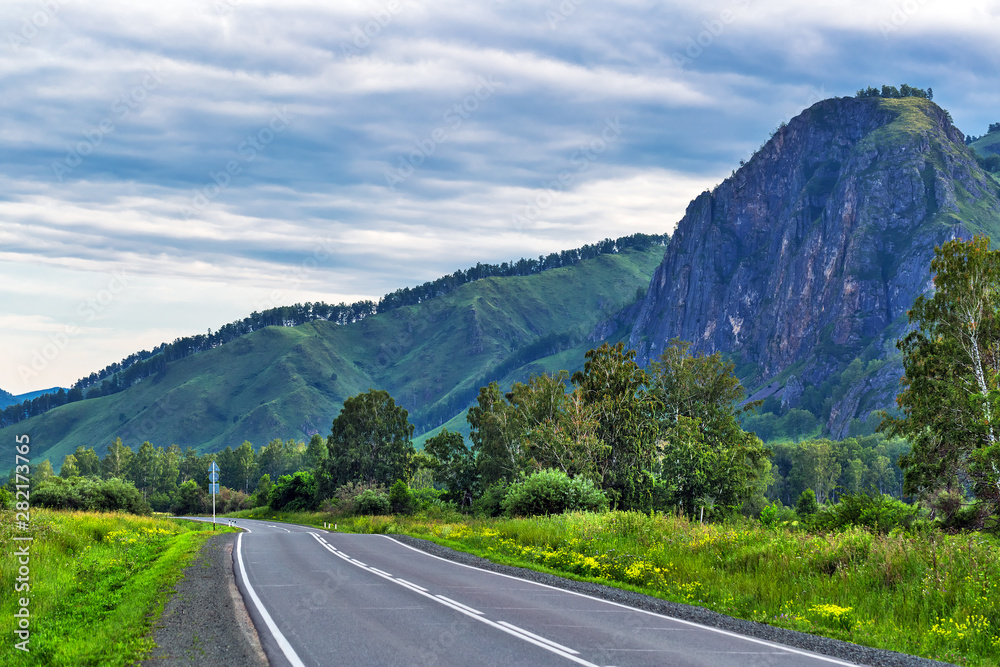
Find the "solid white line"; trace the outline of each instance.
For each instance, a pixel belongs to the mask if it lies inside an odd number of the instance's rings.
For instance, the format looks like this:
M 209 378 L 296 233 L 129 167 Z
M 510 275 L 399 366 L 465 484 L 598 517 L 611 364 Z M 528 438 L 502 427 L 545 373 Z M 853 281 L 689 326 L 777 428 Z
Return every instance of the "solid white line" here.
M 295 667 L 305 667 L 298 655 L 281 632 L 266 609 L 250 583 L 246 573 L 241 550 L 242 533 L 237 536 L 237 558 L 242 579 L 253 602 L 288 661 Z
M 548 644 L 564 651 L 577 655 L 580 653 L 575 650 L 557 643 L 528 631 L 505 621 L 498 621 L 499 624 Z
M 473 613 L 477 615 L 482 615 L 482 612 L 463 604 L 439 594 L 434 596 L 451 604 L 459 607 L 469 612 Z
M 504 626 L 485 617 L 463 605 L 459 606 L 453 601 L 418 590 L 398 579 L 391 577 L 383 577 L 392 582 L 409 589 L 418 594 L 485 624 L 550 652 L 561 656 L 586 667 L 600 667 L 557 647 L 559 645 L 547 640 L 540 641 L 532 637 Z M 341 553 L 336 554 L 355 565 L 359 562 Z M 365 566 L 361 568 L 372 572 L 370 567 Z M 310 533 L 318 541 L 318 534 Z M 384 576 L 374 572 L 378 576 Z
M 684 620 L 606 600 L 585 594 L 513 576 L 484 569 L 450 560 L 421 550 L 406 544 L 386 535 L 381 536 L 411 550 L 433 558 L 459 566 L 537 586 L 581 597 L 628 610 L 699 628 L 720 634 L 779 649 L 783 651 L 805 656 L 834 664 L 850 667 L 856 667 L 856 663 L 852 663 L 827 656 L 743 635 L 737 633 L 690 621 Z

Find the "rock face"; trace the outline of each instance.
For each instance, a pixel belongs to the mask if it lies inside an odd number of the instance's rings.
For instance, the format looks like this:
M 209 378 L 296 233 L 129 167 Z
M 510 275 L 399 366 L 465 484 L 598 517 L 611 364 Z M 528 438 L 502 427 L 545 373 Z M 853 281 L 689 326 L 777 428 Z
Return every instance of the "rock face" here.
M 753 391 L 786 371 L 805 385 L 818 385 L 858 357 L 867 362 L 893 356 L 895 338 L 905 327 L 905 314 L 917 295 L 930 287 L 929 265 L 936 244 L 982 232 L 1000 239 L 1000 203 L 996 184 L 980 169 L 946 111 L 919 97 L 894 100 L 839 98 L 816 103 L 778 131 L 764 147 L 731 178 L 692 201 L 679 224 L 644 298 L 632 310 L 630 344 L 644 361 L 658 356 L 674 336 L 691 341 L 696 352 L 722 352 L 734 360 L 745 384 Z M 897 356 L 894 373 L 873 366 L 831 411 L 828 429 L 842 437 L 851 418 L 891 404 L 901 372 Z

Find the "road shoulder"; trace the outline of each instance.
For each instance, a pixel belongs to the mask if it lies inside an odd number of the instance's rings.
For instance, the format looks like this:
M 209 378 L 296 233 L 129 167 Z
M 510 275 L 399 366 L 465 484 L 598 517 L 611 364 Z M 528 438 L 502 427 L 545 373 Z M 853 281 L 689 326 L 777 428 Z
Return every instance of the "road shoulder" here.
M 184 572 L 162 614 L 151 631 L 151 636 L 156 645 L 149 658 L 139 664 L 147 667 L 172 667 L 184 665 L 242 665 L 260 667 L 269 665 L 235 582 L 232 553 L 237 533 L 223 533 L 209 538 Z

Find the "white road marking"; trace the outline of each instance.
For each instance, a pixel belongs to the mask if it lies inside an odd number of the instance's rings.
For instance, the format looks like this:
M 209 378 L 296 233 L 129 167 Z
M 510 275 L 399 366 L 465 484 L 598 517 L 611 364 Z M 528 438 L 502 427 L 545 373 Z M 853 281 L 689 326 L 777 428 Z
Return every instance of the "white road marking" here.
M 575 650 L 552 641 L 546 638 L 542 637 L 524 629 L 504 621 L 499 621 L 499 624 L 536 639 L 564 651 L 577 655 L 580 653 Z
M 484 617 L 477 611 L 441 596 L 435 596 L 428 592 L 417 590 L 413 585 L 388 575 L 383 575 L 369 567 L 358 565 L 359 561 L 349 558 L 342 552 L 334 553 L 344 560 L 397 584 L 405 587 L 416 593 L 487 625 L 570 660 L 586 667 L 600 667 L 592 663 L 580 658 L 554 642 L 540 638 L 535 635 L 530 635 L 513 628 L 517 626 L 508 627 Z M 321 544 L 318 533 L 309 533 Z M 333 549 L 328 545 L 322 545 L 329 550 Z
M 427 592 L 427 589 L 401 578 L 397 577 L 395 579 L 405 585 L 423 592 Z
M 452 605 L 459 607 L 468 612 L 478 615 L 483 615 L 482 612 L 463 604 L 439 594 L 434 596 Z
M 847 667 L 857 667 L 855 663 L 846 662 L 842 660 L 786 646 L 686 620 L 680 619 L 606 600 L 581 593 L 519 578 L 514 576 L 482 569 L 474 566 L 449 560 L 413 547 L 386 535 L 381 536 L 417 553 L 462 567 L 468 568 L 540 587 L 551 589 L 635 612 L 669 620 L 678 623 L 699 628 L 720 634 L 777 649 L 781 651 L 792 653 Z
M 277 626 L 264 606 L 248 579 L 242 556 L 241 548 L 242 532 L 237 536 L 237 558 L 242 578 L 252 601 L 287 659 L 295 667 L 306 667 Z

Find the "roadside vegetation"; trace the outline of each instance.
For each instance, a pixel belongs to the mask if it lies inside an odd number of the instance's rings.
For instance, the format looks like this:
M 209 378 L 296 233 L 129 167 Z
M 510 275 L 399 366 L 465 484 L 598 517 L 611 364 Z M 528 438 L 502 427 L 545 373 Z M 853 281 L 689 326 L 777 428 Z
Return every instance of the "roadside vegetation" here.
M 504 391 L 496 381 L 483 386 L 468 413 L 469 436 L 443 429 L 416 451 L 408 413 L 386 391 L 373 389 L 347 398 L 326 439 L 316 433 L 308 443 L 274 441 L 258 451 L 249 443 L 208 456 L 145 444 L 135 453 L 116 440 L 101 461 L 91 448 L 65 457 L 58 479 L 34 469 L 32 495 L 53 506 L 73 507 L 74 497 L 100 499 L 99 485 L 76 477 L 125 478 L 136 493 L 123 493 L 120 482 L 109 483 L 120 496 L 185 513 L 210 512 L 206 473 L 210 460 L 218 460 L 224 487 L 217 510 L 236 516 L 334 526 L 336 530 L 410 533 L 498 560 L 606 582 L 758 621 L 960 663 L 996 665 L 1000 649 L 998 518 L 1000 514 L 1000 316 L 1000 251 L 989 251 L 987 239 L 949 242 L 935 252 L 935 293 L 918 298 L 910 314 L 912 329 L 900 343 L 905 371 L 896 414 L 876 416 L 879 431 L 836 442 L 822 438 L 765 443 L 752 428 L 762 429 L 730 363 L 717 354 L 697 355 L 685 341 L 672 340 L 662 355 L 642 369 L 621 342 L 588 351 L 581 371 L 537 375 Z M 818 402 L 824 391 L 802 388 L 803 405 Z M 864 371 L 858 359 L 847 368 L 850 376 Z M 808 435 L 807 419 L 795 432 Z M 782 426 L 794 427 L 791 410 Z
M 0 510 L 0 542 L 10 549 L 25 544 L 13 541 L 14 536 L 31 536 L 29 590 L 14 593 L 19 560 L 8 553 L 0 562 L 0 583 L 5 593 L 0 599 L 0 633 L 5 639 L 0 650 L 0 665 L 90 666 L 129 665 L 142 658 L 155 646 L 149 635 L 151 624 L 158 618 L 174 584 L 181 578 L 183 569 L 212 532 L 207 524 L 117 513 L 32 509 L 29 532 L 16 530 L 13 511 Z M 15 648 L 16 611 L 21 597 L 30 599 L 30 639 L 27 653 Z
M 702 523 L 679 515 L 633 512 L 576 512 L 528 517 L 472 517 L 430 502 L 412 514 L 372 515 L 273 511 L 264 507 L 238 513 L 242 517 L 307 524 L 347 532 L 412 535 L 498 562 L 633 590 L 675 602 L 700 606 L 734 617 L 957 664 L 991 666 L 1000 664 L 1000 622 L 995 605 L 1000 596 L 1000 539 L 982 532 L 948 534 L 926 521 L 908 522 L 893 501 L 872 496 L 819 509 L 816 515 L 801 516 L 789 508 L 754 521 L 740 516 L 723 521 Z M 858 506 L 865 507 L 873 527 L 863 526 Z

